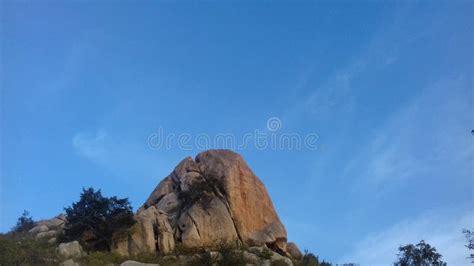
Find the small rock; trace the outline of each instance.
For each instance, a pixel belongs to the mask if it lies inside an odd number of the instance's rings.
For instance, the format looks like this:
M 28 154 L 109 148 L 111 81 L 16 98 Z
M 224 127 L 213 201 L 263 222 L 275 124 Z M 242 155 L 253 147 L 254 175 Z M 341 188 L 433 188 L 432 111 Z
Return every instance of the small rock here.
M 260 261 L 259 257 L 256 255 L 247 251 L 243 251 L 243 257 L 246 263 L 248 263 L 258 265 L 258 264 Z
M 48 243 L 52 244 L 56 242 L 56 237 L 54 237 L 50 239 L 49 238 Z
M 49 228 L 63 228 L 66 221 L 64 214 L 61 214 L 57 216 L 47 220 L 38 221 L 37 224 L 38 225 L 44 225 L 48 227 Z
M 153 264 L 143 263 L 131 260 L 129 260 L 124 262 L 123 263 L 119 265 L 122 266 L 159 266 L 159 264 Z
M 38 225 L 34 227 L 30 230 L 29 229 L 29 233 L 36 234 L 43 232 L 45 232 L 49 230 L 47 226 L 45 225 Z
M 176 261 L 177 259 L 178 258 L 174 255 L 166 255 L 168 256 L 164 256 L 163 259 L 165 261 Z
M 79 263 L 78 263 L 71 259 L 69 259 L 65 261 L 61 263 L 60 262 L 60 266 L 79 266 Z
M 50 231 L 38 233 L 35 238 L 37 240 L 45 238 L 49 239 L 56 236 L 57 235 L 57 231 L 55 230 L 50 230 Z
M 63 257 L 66 258 L 78 258 L 82 256 L 82 248 L 79 243 L 78 241 L 74 241 L 67 243 L 63 243 L 59 244 L 58 249 L 59 254 Z
M 209 252 L 209 253 L 211 260 L 221 260 L 223 258 L 221 253 L 216 251 L 213 251 Z
M 289 254 L 290 254 L 292 258 L 298 260 L 302 259 L 303 255 L 299 249 L 296 245 L 295 243 L 291 242 L 290 241 L 287 245 L 287 250 Z
M 273 253 L 271 259 L 272 264 L 273 262 L 280 261 L 284 262 L 287 266 L 293 266 L 293 265 L 292 261 L 288 258 L 281 255 L 277 253 L 272 251 Z

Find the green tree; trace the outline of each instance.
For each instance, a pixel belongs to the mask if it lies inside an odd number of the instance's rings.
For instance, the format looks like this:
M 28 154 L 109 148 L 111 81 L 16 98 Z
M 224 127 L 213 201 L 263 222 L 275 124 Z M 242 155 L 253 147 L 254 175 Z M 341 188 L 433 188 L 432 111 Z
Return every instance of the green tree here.
M 308 250 L 304 250 L 304 254 L 302 259 L 300 261 L 296 262 L 296 265 L 301 266 L 330 266 L 331 264 L 323 260 L 322 262 L 319 261 L 319 257 L 314 255 L 313 253 L 308 252 Z
M 463 229 L 463 233 L 465 236 L 467 241 L 467 245 L 465 245 L 468 249 L 470 251 L 474 250 L 474 231 L 472 230 L 467 229 Z M 474 262 L 474 253 L 471 253 L 468 258 L 469 259 L 470 259 L 473 264 Z
M 410 244 L 399 247 L 398 261 L 394 263 L 397 266 L 432 266 L 430 265 L 442 266 L 447 265 L 441 259 L 442 255 L 436 252 L 436 248 L 431 246 L 422 239 L 417 245 Z
M 79 201 L 72 204 L 72 206 L 65 208 L 67 222 L 64 235 L 66 240 L 79 240 L 84 247 L 88 250 L 106 250 L 110 251 L 112 243 L 112 235 L 115 233 L 124 232 L 135 223 L 133 216 L 132 208 L 127 198 L 120 199 L 116 197 L 103 197 L 99 188 L 96 192 L 93 188 L 83 189 Z
M 24 232 L 28 231 L 32 228 L 34 227 L 34 222 L 32 218 L 27 210 L 24 210 L 23 214 L 18 219 L 16 224 L 12 229 L 11 231 L 15 233 Z

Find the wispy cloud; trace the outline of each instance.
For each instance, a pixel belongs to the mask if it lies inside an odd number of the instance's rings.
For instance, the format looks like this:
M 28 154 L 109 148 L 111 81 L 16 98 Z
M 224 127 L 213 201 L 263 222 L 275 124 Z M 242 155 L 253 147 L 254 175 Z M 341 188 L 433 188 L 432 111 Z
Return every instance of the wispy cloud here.
M 455 213 L 448 211 L 442 211 L 440 212 L 428 212 L 414 219 L 406 219 L 390 227 L 383 231 L 375 233 L 371 235 L 359 242 L 354 244 L 355 249 L 339 259 L 340 262 L 356 262 L 362 265 L 389 265 L 395 261 L 397 252 L 399 246 L 410 243 L 414 244 L 418 243 L 422 239 L 436 248 L 439 253 L 443 255 L 443 260 L 450 265 L 469 265 L 470 261 L 466 258 L 469 253 L 465 246 L 466 242 L 464 236 L 461 232 L 461 228 L 468 228 L 472 227 L 474 220 L 474 214 L 471 212 L 463 212 Z
M 110 135 L 104 130 L 99 130 L 93 134 L 82 132 L 78 133 L 73 137 L 72 142 L 73 146 L 79 154 L 83 157 L 104 168 L 110 172 L 118 176 L 128 175 L 137 176 L 145 176 L 154 177 L 160 170 L 164 169 L 162 160 L 148 150 L 145 141 L 140 145 L 127 141 L 122 141 Z
M 377 186 L 386 182 L 405 180 L 411 178 L 420 178 L 433 173 L 436 177 L 445 173 L 452 178 L 472 178 L 472 163 L 474 159 L 474 150 L 470 128 L 473 121 L 471 113 L 472 99 L 472 91 L 469 87 L 467 80 L 463 78 L 457 78 L 437 83 L 424 91 L 410 103 L 403 107 L 374 132 L 373 139 L 364 150 L 349 163 L 345 171 L 345 176 L 358 177 L 364 186 L 368 184 Z
M 372 37 L 362 49 L 353 51 L 354 57 L 343 63 L 330 75 L 319 84 L 311 84 L 312 78 L 318 74 L 314 65 L 318 63 L 309 63 L 307 68 L 298 79 L 293 90 L 300 90 L 305 87 L 310 93 L 301 97 L 294 106 L 284 111 L 281 116 L 285 122 L 290 122 L 301 117 L 302 112 L 311 114 L 314 118 L 322 120 L 326 119 L 331 120 L 339 114 L 345 115 L 354 111 L 357 107 L 357 101 L 356 92 L 354 89 L 354 81 L 359 78 L 365 76 L 376 76 L 378 71 L 392 66 L 405 56 L 404 49 L 409 46 L 435 31 L 443 21 L 435 21 L 425 28 L 413 29 L 407 16 L 409 16 L 411 11 L 410 7 L 401 5 L 394 13 L 388 14 L 384 24 L 379 26 L 379 30 L 374 33 Z
M 467 79 L 460 77 L 439 82 L 422 91 L 414 100 L 404 106 L 373 133 L 372 141 L 346 166 L 344 178 L 354 182 L 354 191 L 360 191 L 386 199 L 388 190 L 398 187 L 395 191 L 402 192 L 404 187 L 413 186 L 415 180 L 424 186 L 417 188 L 421 196 L 427 190 L 437 189 L 449 196 L 460 191 L 455 187 L 472 187 L 474 180 L 473 172 L 474 148 L 470 131 L 473 121 L 471 110 L 472 106 L 472 90 Z M 424 214 L 418 217 L 405 216 L 400 212 L 400 221 L 385 230 L 374 233 L 355 245 L 355 249 L 341 258 L 341 262 L 356 262 L 366 265 L 387 265 L 394 261 L 398 246 L 407 243 L 416 243 L 422 239 L 435 246 L 450 265 L 464 265 L 470 263 L 465 258 L 467 254 L 461 229 L 474 226 L 474 215 L 470 212 L 443 211 L 443 205 L 434 209 L 427 207 L 430 211 L 421 210 Z M 472 202 L 460 202 L 459 204 L 472 206 Z M 402 197 L 406 195 L 397 194 L 392 196 Z
M 466 188 L 472 187 L 474 183 L 473 167 L 474 155 L 473 137 L 470 132 L 474 123 L 472 79 L 460 72 L 459 77 L 421 77 L 398 83 L 406 85 L 399 92 L 414 95 L 411 101 L 397 104 L 400 108 L 383 119 L 383 123 L 367 129 L 365 140 L 352 140 L 367 142 L 355 146 L 359 151 L 348 151 L 343 138 L 351 138 L 350 134 L 339 134 L 336 130 L 329 131 L 332 136 L 321 135 L 323 142 L 334 135 L 341 136 L 336 142 L 312 163 L 315 183 L 326 175 L 325 166 L 346 165 L 345 169 L 326 171 L 341 173 L 333 178 L 340 177 L 345 189 L 351 192 L 348 196 L 352 201 L 345 217 L 353 224 L 361 220 L 367 221 L 366 217 L 376 217 L 377 223 L 368 223 L 377 229 L 362 227 L 373 234 L 354 244 L 354 250 L 350 250 L 339 262 L 357 262 L 363 265 L 389 265 L 394 262 L 399 244 L 416 243 L 423 239 L 437 247 L 449 265 L 464 265 L 469 263 L 461 229 L 474 226 L 473 216 L 469 213 L 455 213 L 439 210 L 452 204 L 449 198 L 467 198 Z M 410 48 L 414 44 L 419 45 L 437 32 L 442 22 L 436 20 L 415 29 L 402 10 L 391 25 L 384 26 L 351 62 L 342 65 L 321 84 L 311 84 L 311 78 L 305 78 L 297 85 L 312 90 L 283 116 L 285 124 L 304 119 L 306 114 L 323 121 L 322 125 L 344 131 L 348 118 L 359 111 L 357 88 L 358 80 L 378 78 L 379 71 L 388 74 L 390 68 L 407 62 L 416 50 Z M 393 204 L 399 199 L 411 199 L 407 188 L 420 194 L 433 194 L 430 189 L 443 193 L 446 200 L 439 200 L 429 208 L 419 202 L 406 208 Z M 393 214 L 386 218 L 380 217 L 377 211 L 387 213 L 388 208 L 393 208 Z M 428 80 L 435 81 L 425 89 L 416 85 Z M 346 162 L 346 154 L 356 154 Z M 459 202 L 460 205 L 472 204 L 472 197 L 470 202 Z M 382 112 L 370 118 L 386 115 Z M 414 189 L 414 183 L 424 187 Z M 425 213 L 414 218 L 414 213 Z M 385 230 L 379 231 L 381 222 Z M 307 76 L 316 75 L 308 71 Z M 413 86 L 409 81 L 417 81 Z
M 336 109 L 340 111 L 349 111 L 352 109 L 355 99 L 351 89 L 351 83 L 353 78 L 366 67 L 366 63 L 363 59 L 352 64 L 337 72 L 331 77 L 320 87 L 311 94 L 303 105 L 306 110 L 312 114 L 318 116 L 325 116 Z

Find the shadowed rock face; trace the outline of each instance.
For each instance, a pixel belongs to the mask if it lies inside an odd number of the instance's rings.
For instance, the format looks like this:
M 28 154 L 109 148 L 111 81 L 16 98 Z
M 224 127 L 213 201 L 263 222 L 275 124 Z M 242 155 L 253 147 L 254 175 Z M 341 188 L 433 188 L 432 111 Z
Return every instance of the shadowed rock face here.
M 283 254 L 287 254 L 286 249 L 287 236 L 286 231 L 277 214 L 265 187 L 258 177 L 252 172 L 239 154 L 228 150 L 210 150 L 198 154 L 194 160 L 189 156 L 179 163 L 170 175 L 163 179 L 153 191 L 135 216 L 137 222 L 131 230 L 129 235 L 116 238 L 114 247 L 115 251 L 125 255 L 132 255 L 137 253 L 158 251 L 164 254 L 170 253 L 179 242 L 184 248 L 211 248 L 224 242 L 252 246 L 265 244 L 269 247 Z
M 66 218 L 64 214 L 61 214 L 48 220 L 43 220 L 35 222 L 35 226 L 28 232 L 33 234 L 37 240 L 40 239 L 46 240 L 50 243 L 56 243 L 56 237 L 61 234 L 64 228 L 66 222 Z

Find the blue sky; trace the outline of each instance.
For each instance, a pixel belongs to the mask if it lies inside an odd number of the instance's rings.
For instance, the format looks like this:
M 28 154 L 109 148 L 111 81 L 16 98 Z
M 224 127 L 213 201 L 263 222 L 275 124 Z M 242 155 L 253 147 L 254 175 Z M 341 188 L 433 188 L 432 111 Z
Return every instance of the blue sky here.
M 177 147 L 153 149 L 148 145 L 149 136 L 161 128 L 167 134 L 232 134 L 238 138 L 249 132 L 265 129 L 268 118 L 276 117 L 282 122 L 278 133 L 318 134 L 317 149 L 259 149 L 252 146 L 239 150 L 255 173 L 263 180 L 287 229 L 290 240 L 331 262 L 356 262 L 368 265 L 387 264 L 395 260 L 398 246 L 423 239 L 435 246 L 450 264 L 468 264 L 461 228 L 474 227 L 473 182 L 474 139 L 470 132 L 473 126 L 473 89 L 474 5 L 468 1 L 356 1 L 280 3 L 260 2 L 139 2 L 59 2 L 1 1 L 1 47 L 0 72 L 1 100 L 0 231 L 8 231 L 25 208 L 37 219 L 51 217 L 76 200 L 82 187 L 101 188 L 105 194 L 130 198 L 135 209 L 142 204 L 156 184 L 185 156 L 194 156 L 201 150 L 194 145 L 190 151 Z

